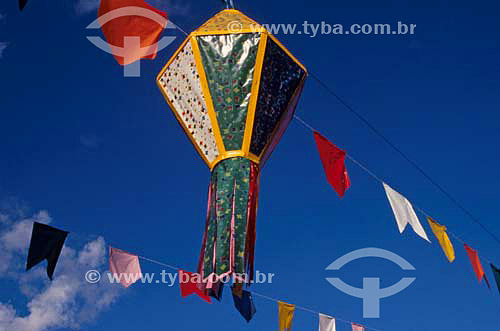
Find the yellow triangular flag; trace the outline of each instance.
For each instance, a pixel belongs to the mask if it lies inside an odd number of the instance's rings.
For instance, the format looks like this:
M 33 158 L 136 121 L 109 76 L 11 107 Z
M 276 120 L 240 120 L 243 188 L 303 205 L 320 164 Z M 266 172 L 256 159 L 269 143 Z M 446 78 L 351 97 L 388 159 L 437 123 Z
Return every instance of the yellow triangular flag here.
M 294 305 L 279 301 L 278 303 L 279 305 L 279 330 L 282 331 L 291 331 L 292 322 L 294 314 L 295 309 L 295 305 Z
M 454 249 L 452 245 L 446 232 L 446 226 L 441 225 L 431 218 L 427 216 L 427 219 L 431 228 L 433 232 L 440 244 L 450 263 L 454 261 L 455 259 L 455 254 Z

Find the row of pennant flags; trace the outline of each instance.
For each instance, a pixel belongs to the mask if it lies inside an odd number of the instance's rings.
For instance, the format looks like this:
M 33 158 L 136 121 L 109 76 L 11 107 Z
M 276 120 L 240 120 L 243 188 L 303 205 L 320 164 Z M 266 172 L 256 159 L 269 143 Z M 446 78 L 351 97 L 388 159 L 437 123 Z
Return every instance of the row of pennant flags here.
M 350 181 L 345 164 L 346 152 L 336 146 L 316 131 L 313 131 L 314 136 L 327 179 L 340 197 L 343 197 L 346 191 L 350 186 Z M 384 182 L 382 182 L 388 200 L 395 217 L 399 232 L 403 233 L 408 224 L 418 236 L 431 243 L 411 203 L 408 199 Z M 427 216 L 428 223 L 433 233 L 450 263 L 454 262 L 455 258 L 455 251 L 447 232 L 447 227 L 440 224 L 429 216 Z M 477 251 L 465 243 L 463 244 L 479 282 L 484 279 L 489 289 L 490 286 L 482 265 Z M 490 266 L 495 278 L 499 290 L 500 292 L 500 270 L 490 262 Z
M 55 268 L 68 234 L 67 232 L 45 224 L 34 222 L 27 260 L 27 271 L 44 260 L 47 260 L 47 275 L 52 281 Z M 142 271 L 138 256 L 110 246 L 109 251 L 109 271 L 122 286 L 127 288 L 142 278 Z M 220 302 L 222 298 L 224 283 L 220 282 L 206 294 L 200 275 L 177 268 L 181 297 L 187 297 L 194 294 L 208 303 L 212 303 L 211 296 Z M 257 311 L 253 299 L 252 292 L 243 289 L 243 283 L 235 283 L 231 288 L 234 305 L 237 310 L 246 321 L 250 322 Z M 296 306 L 282 301 L 278 301 L 279 331 L 291 331 Z M 318 313 L 319 331 L 336 331 L 336 319 L 328 315 Z M 352 331 L 365 331 L 365 327 L 361 324 L 351 323 Z
M 101 0 L 98 14 L 99 18 L 114 10 L 131 6 L 140 7 L 154 11 L 165 19 L 164 24 L 145 18 L 134 16 L 135 22 L 131 23 L 127 17 L 113 19 L 100 25 L 103 33 L 109 43 L 118 47 L 123 46 L 124 36 L 138 36 L 143 40 L 148 41 L 149 46 L 155 45 L 167 24 L 167 16 L 165 12 L 160 11 L 141 0 Z M 27 270 L 47 259 L 47 275 L 52 279 L 58 258 L 64 245 L 68 232 L 57 229 L 47 225 L 35 222 L 33 228 L 27 263 Z M 324 169 L 328 181 L 341 198 L 351 184 L 345 164 L 346 152 L 336 146 L 318 132 L 312 131 Z M 395 217 L 400 234 L 409 224 L 414 232 L 425 240 L 430 241 L 410 201 L 383 181 L 383 186 Z M 133 271 L 140 273 L 139 257 L 111 248 L 109 262 L 111 272 L 117 274 Z M 447 233 L 447 228 L 427 215 L 427 222 L 450 263 L 455 260 L 455 251 Z M 245 319 L 249 321 L 256 312 L 251 293 L 235 286 L 233 286 L 233 297 L 235 305 Z M 133 50 L 134 54 L 120 54 L 113 52 L 118 64 L 126 65 L 143 58 L 152 59 L 156 58 L 156 52 L 141 55 L 141 51 L 151 51 L 141 42 L 141 47 Z M 488 287 L 490 286 L 477 251 L 463 243 L 475 274 L 480 283 L 484 279 Z M 294 314 L 295 306 L 279 301 L 279 310 L 280 330 L 290 330 Z M 182 297 L 195 293 L 210 303 L 210 297 L 204 294 L 202 285 L 189 283 L 180 284 Z M 330 331 L 335 330 L 335 319 L 327 315 L 319 314 L 319 331 Z M 497 285 L 500 291 L 500 269 L 489 263 Z M 223 287 L 211 291 L 211 296 L 219 298 Z M 352 331 L 363 331 L 365 327 L 352 323 Z M 121 284 L 126 287 L 130 286 L 133 282 L 121 279 Z M 27 0 L 19 0 L 20 9 L 24 10 Z M 179 276 L 183 273 L 188 273 L 179 269 Z
M 134 23 L 127 17 L 119 17 L 109 21 L 104 18 L 106 14 L 117 9 L 132 6 L 153 10 L 164 18 L 166 23 L 166 13 L 158 10 L 141 0 L 101 0 L 98 16 L 103 18 L 102 30 L 108 42 L 121 48 L 125 36 L 139 36 L 141 40 L 150 41 L 152 46 L 157 42 L 163 30 L 154 20 L 134 15 Z M 319 133 L 314 130 L 314 136 L 328 181 L 341 198 L 350 186 L 350 180 L 345 165 L 346 152 L 333 144 Z M 383 183 L 384 188 L 395 216 L 399 230 L 401 234 L 409 223 L 417 235 L 430 242 L 410 202 L 403 196 L 388 185 Z M 428 216 L 429 224 L 450 262 L 455 259 L 453 247 L 446 232 L 446 227 L 439 224 Z M 122 65 L 126 65 L 143 58 L 155 59 L 156 52 L 144 57 L 141 53 L 122 55 L 114 54 L 117 61 Z M 23 10 L 28 0 L 19 0 L 20 9 Z M 470 247 L 466 245 L 469 256 L 476 254 Z M 482 267 L 476 263 L 472 263 L 476 266 L 473 268 L 481 273 Z M 141 51 L 149 48 L 141 43 Z M 124 60 L 129 58 L 129 62 Z
M 138 36 L 142 42 L 140 49 L 130 50 L 139 52 L 135 54 L 120 54 L 113 52 L 118 63 L 125 66 L 142 58 L 152 59 L 156 58 L 156 51 L 148 55 L 141 54 L 142 51 L 149 51 L 148 47 L 154 45 L 160 37 L 167 22 L 166 12 L 160 11 L 141 0 L 100 0 L 98 16 L 101 21 L 101 28 L 108 43 L 122 49 L 125 36 Z M 346 152 L 333 144 L 319 133 L 314 130 L 314 136 L 328 181 L 338 194 L 342 198 L 351 184 L 345 165 Z M 430 242 L 410 202 L 402 195 L 385 183 L 382 183 L 395 216 L 399 230 L 401 234 L 409 223 L 417 235 Z M 131 6 L 152 10 L 165 19 L 165 26 L 153 20 L 139 16 L 134 16 L 132 23 L 129 17 L 118 17 L 111 20 L 106 19 L 106 14 L 117 9 L 129 7 Z M 444 251 L 449 261 L 453 262 L 455 257 L 453 247 L 446 232 L 446 227 L 439 224 L 431 218 L 427 217 L 429 225 Z M 476 274 L 485 274 L 477 258 L 473 257 L 478 254 L 464 243 L 468 253 L 473 263 Z M 23 10 L 28 0 L 19 0 L 20 9 Z M 498 270 L 492 265 L 492 270 Z
M 43 224 L 34 222 L 27 260 L 27 271 L 44 260 L 47 260 L 47 276 L 52 279 L 57 262 L 67 236 L 68 232 Z M 344 196 L 351 184 L 345 163 L 347 152 L 339 148 L 319 133 L 313 130 L 314 139 L 316 143 L 321 161 L 328 181 L 340 197 Z M 417 235 L 429 242 L 430 241 L 410 201 L 383 181 L 383 186 L 396 220 L 400 234 L 409 225 Z M 142 277 L 139 256 L 111 247 L 109 255 L 109 269 L 111 273 L 118 276 L 118 280 L 124 287 L 128 287 Z M 182 297 L 195 294 L 205 301 L 212 303 L 210 297 L 220 300 L 222 296 L 223 284 L 206 291 L 200 277 L 192 277 L 197 274 L 178 269 L 179 280 L 189 279 L 185 282 L 179 281 Z M 244 290 L 242 284 L 235 283 L 232 287 L 234 305 L 247 322 L 251 320 L 256 311 L 251 292 Z M 428 223 L 450 264 L 455 260 L 455 251 L 448 235 L 446 226 L 440 224 L 427 215 Z M 278 300 L 280 330 L 290 330 L 296 306 Z M 477 251 L 468 245 L 463 243 L 475 274 L 480 283 L 484 279 L 489 289 L 490 286 Z M 319 313 L 319 331 L 335 331 L 335 318 Z M 490 263 L 497 286 L 500 292 L 500 269 Z M 352 322 L 352 331 L 364 331 L 366 327 Z M 136 277 L 121 277 L 121 275 L 136 275 Z

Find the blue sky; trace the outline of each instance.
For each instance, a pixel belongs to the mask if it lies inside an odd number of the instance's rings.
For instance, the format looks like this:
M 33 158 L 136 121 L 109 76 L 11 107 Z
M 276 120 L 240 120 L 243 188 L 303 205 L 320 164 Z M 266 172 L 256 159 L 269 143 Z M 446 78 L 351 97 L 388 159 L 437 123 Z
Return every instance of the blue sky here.
M 0 320 L 30 318 L 30 331 L 68 330 L 79 325 L 84 330 L 153 330 L 168 329 L 267 330 L 277 327 L 277 304 L 256 298 L 257 315 L 248 325 L 234 309 L 227 288 L 223 302 L 209 305 L 194 297 L 181 300 L 178 286 L 136 284 L 126 291 L 101 285 L 82 285 L 84 271 L 92 266 L 106 270 L 104 251 L 108 244 L 190 270 L 195 270 L 203 231 L 209 172 L 181 130 L 155 84 L 154 78 L 183 39 L 183 34 L 169 30 L 167 34 L 179 37 L 153 61 L 143 61 L 141 78 L 125 78 L 112 56 L 95 48 L 85 37 L 100 32 L 84 28 L 96 18 L 95 2 L 31 0 L 21 15 L 14 0 L 0 5 L 1 143 L 0 186 L 3 216 L 0 223 L 3 275 L 0 279 Z M 498 4 L 491 1 L 377 1 L 334 2 L 319 0 L 306 7 L 301 1 L 273 2 L 256 0 L 235 3 L 244 13 L 262 23 L 362 23 L 417 24 L 415 35 L 387 36 L 282 35 L 277 36 L 308 69 L 318 75 L 470 209 L 489 228 L 500 236 L 498 193 L 500 157 L 495 146 L 500 137 L 499 96 L 500 53 Z M 499 324 L 500 298 L 497 291 L 477 284 L 463 247 L 456 241 L 457 261 L 449 265 L 427 226 L 423 224 L 433 243 L 428 244 L 409 229 L 400 236 L 382 186 L 353 164 L 347 164 L 353 186 L 341 201 L 326 181 L 312 135 L 294 120 L 262 173 L 257 228 L 256 269 L 276 274 L 273 284 L 259 284 L 252 288 L 258 292 L 382 330 L 483 330 Z M 310 78 L 296 113 L 370 169 L 500 266 L 499 246 L 420 175 Z M 77 282 L 66 293 L 72 303 L 48 309 L 57 319 L 52 324 L 43 319 L 43 302 L 55 302 L 65 280 L 49 285 L 40 268 L 24 274 L 26 226 L 35 218 L 72 232 L 56 275 Z M 337 275 L 353 286 L 361 286 L 363 277 L 381 277 L 382 286 L 389 286 L 408 274 L 417 278 L 408 289 L 381 302 L 381 319 L 362 319 L 362 302 L 337 290 L 324 279 Z M 191 32 L 222 7 L 218 1 L 156 2 L 157 6 L 166 10 L 173 22 Z M 365 247 L 378 247 L 394 251 L 415 266 L 415 272 L 404 272 L 391 262 L 375 259 L 354 261 L 337 273 L 324 270 L 332 261 L 348 252 Z M 317 316 L 297 310 L 293 326 L 297 330 L 317 328 Z M 142 262 L 143 271 L 160 273 L 162 267 Z M 349 325 L 338 322 L 337 330 L 351 330 Z

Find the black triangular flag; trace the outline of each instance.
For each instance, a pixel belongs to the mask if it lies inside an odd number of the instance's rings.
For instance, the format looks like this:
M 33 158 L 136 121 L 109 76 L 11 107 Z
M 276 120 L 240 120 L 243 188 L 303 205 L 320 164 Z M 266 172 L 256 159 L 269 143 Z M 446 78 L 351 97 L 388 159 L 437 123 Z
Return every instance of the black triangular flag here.
M 19 7 L 21 11 L 23 10 L 26 5 L 28 0 L 19 0 Z
M 36 265 L 46 259 L 48 261 L 47 268 L 47 275 L 51 280 L 59 257 L 68 233 L 68 232 L 60 230 L 50 226 L 36 222 L 34 222 L 33 227 L 27 262 L 27 266 L 26 270 L 29 270 Z
M 242 289 L 241 298 L 239 295 L 238 291 L 234 291 L 233 287 L 233 298 L 234 304 L 236 308 L 245 319 L 249 323 L 256 312 L 256 310 L 251 293 L 251 292 Z
M 483 277 L 485 281 L 488 288 L 489 289 L 491 290 L 491 287 L 489 282 L 486 276 L 486 275 L 485 273 Z
M 500 292 L 500 269 L 499 269 L 492 264 L 490 262 L 490 266 L 494 275 L 495 280 L 498 288 Z

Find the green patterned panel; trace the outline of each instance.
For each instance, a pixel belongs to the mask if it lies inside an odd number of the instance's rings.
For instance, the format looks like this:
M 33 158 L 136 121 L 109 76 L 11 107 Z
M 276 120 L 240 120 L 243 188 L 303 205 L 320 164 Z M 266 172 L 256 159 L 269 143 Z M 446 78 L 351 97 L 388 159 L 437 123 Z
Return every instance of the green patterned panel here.
M 251 92 L 255 62 L 260 38 L 260 34 L 231 34 L 229 35 L 199 36 L 197 39 L 207 80 L 223 141 L 226 150 L 238 150 L 242 148 L 246 119 Z
M 235 245 L 234 249 L 235 253 L 234 262 L 234 271 L 239 274 L 243 274 L 245 271 L 244 257 L 245 259 L 245 248 L 247 233 L 247 212 L 248 210 L 250 182 L 251 161 L 247 159 L 241 158 L 239 160 L 239 165 L 236 171 L 234 206 L 234 216 L 235 220 L 234 229 L 234 239 Z
M 213 273 L 220 275 L 227 273 L 231 270 L 230 252 L 231 252 L 231 236 L 234 236 L 234 272 L 241 274 L 245 272 L 244 262 L 247 220 L 247 210 L 249 195 L 251 161 L 247 159 L 237 157 L 227 159 L 219 162 L 212 172 L 211 184 L 215 193 L 209 209 L 209 217 L 207 229 L 207 238 L 204 255 L 204 276 L 206 277 Z M 234 232 L 231 232 L 231 221 L 234 214 Z M 215 271 L 213 268 L 214 252 L 215 254 Z

